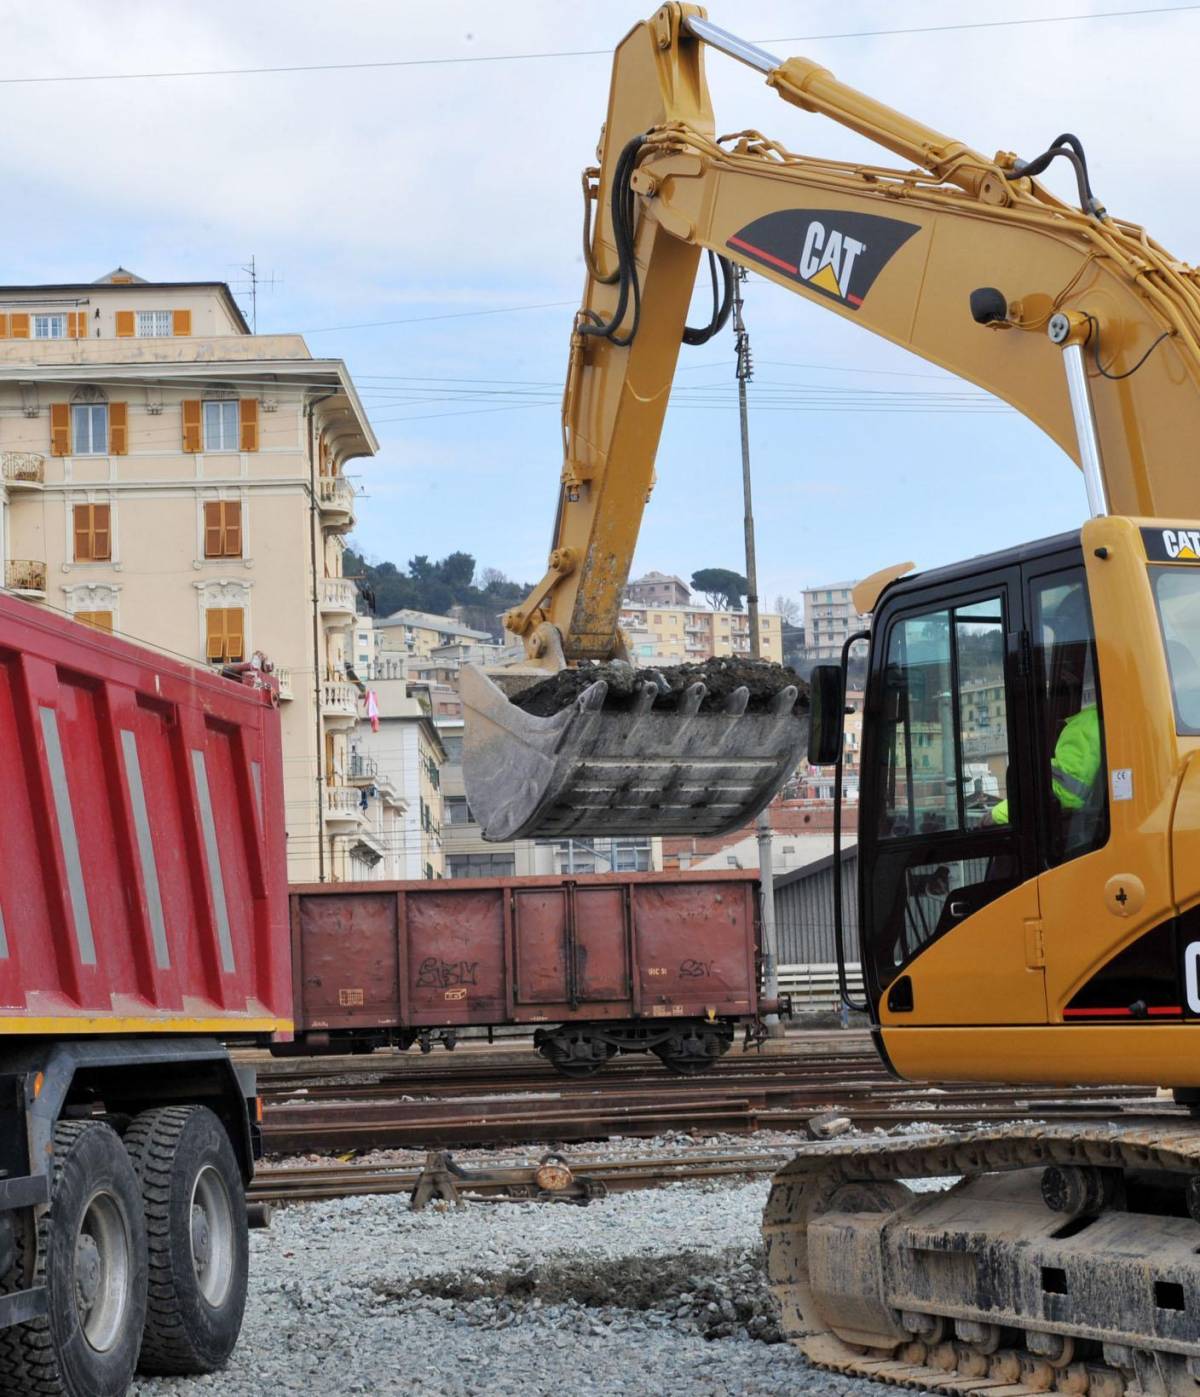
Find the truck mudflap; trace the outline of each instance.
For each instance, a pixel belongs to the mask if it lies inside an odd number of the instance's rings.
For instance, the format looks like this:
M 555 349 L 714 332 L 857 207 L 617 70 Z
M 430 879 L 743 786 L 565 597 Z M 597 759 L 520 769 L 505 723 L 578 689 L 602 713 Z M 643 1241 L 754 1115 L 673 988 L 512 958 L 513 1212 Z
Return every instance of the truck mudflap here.
M 584 690 L 568 707 L 546 718 L 519 709 L 480 669 L 469 666 L 462 671 L 460 691 L 466 713 L 463 764 L 467 800 L 488 841 L 506 841 L 519 838 L 642 834 L 710 836 L 739 828 L 760 812 L 804 754 L 809 725 L 807 712 L 796 709 L 797 689 L 791 685 L 775 695 L 767 712 L 745 712 L 749 693 L 743 687 L 729 694 L 719 712 L 700 712 L 707 694 L 703 683 L 692 684 L 674 711 L 655 711 L 656 686 L 644 683 L 628 709 L 605 708 L 608 686 L 602 679 Z
M 837 1372 L 925 1390 L 1007 1397 L 1050 1391 L 1088 1394 L 1092 1397 L 1194 1397 L 1200 1387 L 1200 1126 L 1182 1114 L 1106 1124 L 1029 1124 L 864 1140 L 843 1138 L 803 1148 L 775 1177 L 763 1223 L 769 1281 L 780 1305 L 785 1334 L 816 1365 Z M 913 1192 L 903 1180 L 939 1178 L 954 1182 L 939 1192 Z

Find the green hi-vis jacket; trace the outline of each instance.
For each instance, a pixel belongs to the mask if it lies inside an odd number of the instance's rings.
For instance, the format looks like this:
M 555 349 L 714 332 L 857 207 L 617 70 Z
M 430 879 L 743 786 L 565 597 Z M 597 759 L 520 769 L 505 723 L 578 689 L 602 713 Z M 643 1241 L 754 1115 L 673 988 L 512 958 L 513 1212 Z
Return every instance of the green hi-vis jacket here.
M 1085 805 L 1101 766 L 1101 733 L 1098 709 L 1090 704 L 1067 720 L 1057 741 L 1051 766 L 1053 794 L 1065 811 L 1079 810 Z M 1007 824 L 1009 820 L 1008 800 L 1003 800 L 990 811 L 993 824 Z

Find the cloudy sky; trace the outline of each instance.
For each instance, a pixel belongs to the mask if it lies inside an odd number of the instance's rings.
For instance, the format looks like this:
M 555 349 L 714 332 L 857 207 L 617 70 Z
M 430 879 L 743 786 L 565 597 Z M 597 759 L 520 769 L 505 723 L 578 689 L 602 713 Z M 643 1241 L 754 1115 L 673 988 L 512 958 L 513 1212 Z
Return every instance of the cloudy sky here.
M 581 289 L 579 169 L 594 158 L 613 44 L 650 10 L 649 0 L 590 6 L 522 0 L 500 5 L 312 0 L 90 0 L 7 3 L 0 71 L 3 280 L 13 282 L 90 280 L 120 263 L 151 279 L 226 279 L 240 286 L 251 254 L 278 282 L 259 294 L 259 329 L 303 332 L 314 354 L 343 357 L 357 380 L 383 447 L 377 460 L 356 464 L 366 493 L 356 542 L 376 558 L 465 551 L 524 580 L 543 572 L 560 467 L 557 409 L 572 309 Z M 756 366 L 751 415 L 762 594 L 769 599 L 909 557 L 930 566 L 1077 525 L 1086 505 L 1078 472 L 1031 424 L 985 398 L 963 403 L 956 380 L 758 278 L 745 292 Z M 779 53 L 808 54 L 854 85 L 987 153 L 1003 148 L 1032 156 L 1064 129 L 1085 140 L 1096 191 L 1111 212 L 1141 223 L 1182 259 L 1200 258 L 1200 202 L 1193 187 L 1191 74 L 1200 38 L 1200 4 L 1141 14 L 1146 1 L 852 0 L 741 4 L 710 7 L 711 19 Z M 741 566 L 741 495 L 731 336 L 683 353 L 635 568 L 688 574 L 702 566 Z M 713 54 L 707 67 L 720 130 L 757 126 L 800 153 L 880 161 L 880 153 L 843 130 L 779 102 L 752 71 Z M 335 70 L 71 82 L 23 81 L 70 76 L 367 63 Z M 945 29 L 941 26 L 1124 11 L 1059 23 Z M 1046 179 L 1066 197 L 1072 188 L 1055 172 Z

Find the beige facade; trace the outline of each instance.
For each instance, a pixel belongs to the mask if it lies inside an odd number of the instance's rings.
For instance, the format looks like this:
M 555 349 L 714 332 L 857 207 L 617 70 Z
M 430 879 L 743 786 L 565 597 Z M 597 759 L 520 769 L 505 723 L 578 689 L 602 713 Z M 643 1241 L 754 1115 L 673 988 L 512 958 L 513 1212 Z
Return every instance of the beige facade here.
M 351 775 L 350 738 L 358 722 L 361 692 L 346 673 L 357 600 L 355 585 L 342 576 L 343 539 L 355 520 L 355 492 L 343 473 L 349 461 L 375 452 L 377 442 L 342 361 L 312 358 L 299 335 L 252 336 L 223 283 L 149 284 L 120 271 L 93 284 L 0 288 L 0 548 L 5 588 L 35 602 L 201 663 L 222 665 L 264 654 L 277 668 L 281 694 L 289 876 L 295 881 L 348 878 L 352 848 L 367 819 Z
M 688 606 L 691 602 L 691 589 L 678 575 L 667 575 L 657 571 L 652 571 L 628 583 L 625 590 L 625 600 L 635 605 L 677 607 Z
M 487 643 L 491 638 L 489 633 L 465 626 L 452 617 L 404 609 L 387 616 L 376 618 L 375 625 L 378 662 L 383 665 L 396 658 L 428 659 L 437 649 L 457 644 Z
M 853 580 L 804 589 L 805 653 L 809 659 L 822 662 L 840 662 L 843 644 L 850 635 L 866 628 L 869 619 L 857 612 L 852 600 Z
M 700 662 L 717 656 L 751 656 L 749 616 L 743 612 L 712 611 L 696 607 L 663 607 L 635 605 L 626 601 L 620 615 L 620 625 L 629 637 L 632 655 L 635 664 L 651 658 L 670 663 Z M 759 631 L 762 658 L 782 664 L 782 618 L 776 613 L 759 613 Z

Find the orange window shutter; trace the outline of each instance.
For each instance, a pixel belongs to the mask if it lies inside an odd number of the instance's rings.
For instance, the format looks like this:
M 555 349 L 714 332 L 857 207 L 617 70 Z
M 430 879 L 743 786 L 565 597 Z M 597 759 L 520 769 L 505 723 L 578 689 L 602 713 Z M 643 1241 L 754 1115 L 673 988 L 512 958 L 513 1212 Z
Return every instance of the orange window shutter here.
M 231 501 L 223 504 L 224 522 L 223 556 L 237 558 L 242 557 L 241 502 Z
M 124 402 L 111 402 L 109 406 L 109 452 L 114 455 L 123 455 L 128 453 L 128 405 Z
M 92 555 L 94 561 L 110 561 L 112 556 L 111 541 L 111 510 L 109 505 L 93 505 L 92 510 L 92 536 L 93 540 Z
M 185 400 L 182 404 L 182 427 L 183 443 L 182 448 L 184 452 L 195 453 L 201 451 L 201 400 Z
M 225 643 L 224 610 L 220 608 L 211 608 L 206 611 L 206 657 L 210 662 L 222 660 L 225 656 Z
M 113 633 L 113 613 L 109 611 L 79 611 L 74 613 L 74 619 L 78 622 L 108 633 Z
M 13 312 L 10 317 L 10 333 L 13 338 L 30 338 L 30 317 L 28 313 Z
M 222 556 L 223 535 L 220 502 L 205 502 L 204 507 L 204 557 L 213 558 Z
M 9 337 L 9 317 L 7 313 L 0 313 L 0 339 Z
M 258 399 L 248 398 L 240 401 L 240 449 L 245 452 L 257 451 L 259 447 L 259 432 Z
M 192 332 L 192 313 L 190 309 L 178 309 L 173 311 L 173 336 L 190 336 Z
M 135 333 L 135 315 L 133 310 L 118 310 L 115 314 L 115 332 L 118 337 L 133 337 Z
M 50 422 L 51 454 L 55 456 L 65 456 L 70 454 L 70 406 L 66 403 L 50 403 Z
M 227 608 L 226 613 L 226 657 L 231 661 L 240 661 L 244 659 L 244 613 L 242 608 Z
M 93 561 L 92 550 L 93 542 L 91 505 L 76 505 L 73 510 L 74 560 L 79 563 Z

